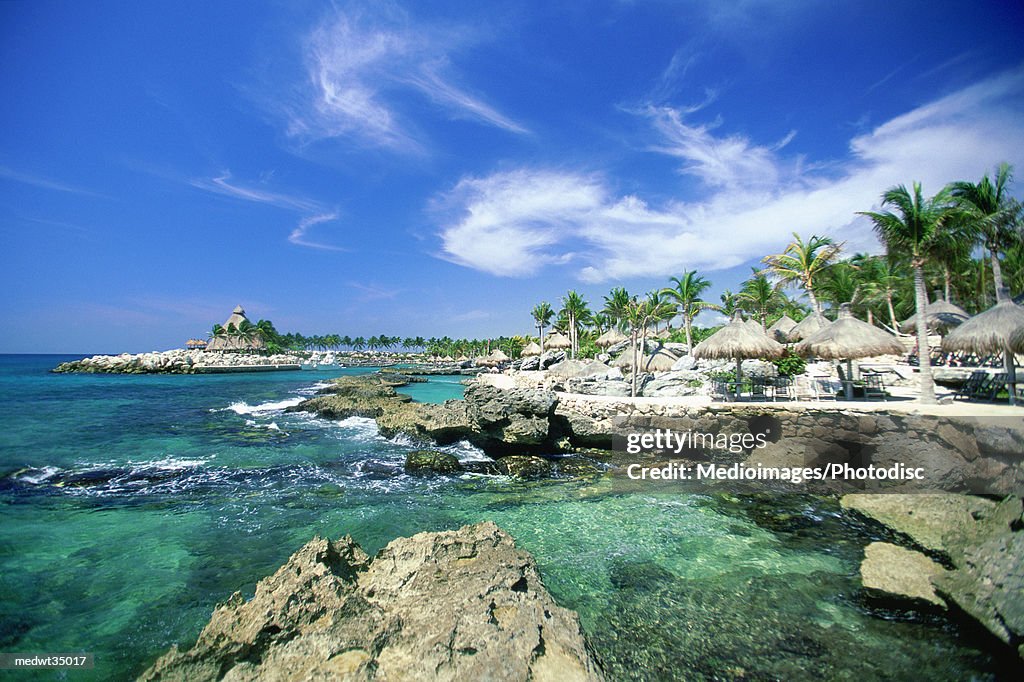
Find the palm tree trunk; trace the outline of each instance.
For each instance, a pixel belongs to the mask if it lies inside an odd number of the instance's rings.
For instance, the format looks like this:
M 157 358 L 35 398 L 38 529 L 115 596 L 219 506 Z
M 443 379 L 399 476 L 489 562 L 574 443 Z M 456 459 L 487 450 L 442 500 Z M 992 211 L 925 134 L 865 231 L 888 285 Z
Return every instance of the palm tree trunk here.
M 950 302 L 951 294 L 951 273 L 948 264 L 943 264 L 944 286 L 944 299 L 947 303 Z
M 637 352 L 638 331 L 635 327 L 631 329 L 631 345 L 632 349 L 631 368 L 631 397 L 636 397 L 637 387 L 638 361 Z
M 539 325 L 540 347 L 540 351 L 542 355 L 544 352 L 544 325 Z
M 893 304 L 892 289 L 886 289 L 886 299 L 888 311 L 891 321 L 892 329 L 899 331 L 899 324 L 896 318 Z
M 813 309 L 818 315 L 822 315 L 822 310 L 821 305 L 815 295 L 811 286 L 807 285 L 805 289 Z
M 993 276 L 993 282 L 995 290 L 995 302 L 997 303 L 1001 302 L 1003 294 L 1002 290 L 1003 284 L 1003 280 L 1001 270 L 1001 265 L 999 260 L 997 251 L 994 249 L 990 249 L 990 258 Z
M 691 328 L 692 322 L 689 316 L 684 316 L 684 323 L 688 355 L 692 355 L 693 350 L 692 335 Z
M 928 331 L 925 316 L 925 309 L 927 305 L 927 298 L 923 273 L 921 265 L 913 263 L 915 289 L 917 324 L 917 338 L 920 378 L 921 404 L 936 404 L 935 388 L 930 361 L 930 350 L 928 346 Z

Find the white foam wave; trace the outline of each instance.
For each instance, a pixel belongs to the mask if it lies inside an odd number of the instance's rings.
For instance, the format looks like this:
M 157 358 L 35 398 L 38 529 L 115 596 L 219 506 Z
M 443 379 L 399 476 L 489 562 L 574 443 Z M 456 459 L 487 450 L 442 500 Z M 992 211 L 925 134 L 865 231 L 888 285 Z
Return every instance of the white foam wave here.
M 284 400 L 268 402 L 253 406 L 243 401 L 234 403 L 225 408 L 240 415 L 258 415 L 264 413 L 279 411 L 283 410 L 289 407 L 295 406 L 303 402 L 304 398 L 298 397 Z
M 128 460 L 127 465 L 137 470 L 151 469 L 172 470 L 178 470 L 202 466 L 209 461 L 205 459 L 185 459 L 173 457 L 166 457 L 158 460 L 144 461 L 140 461 Z
M 371 418 L 352 416 L 334 423 L 338 426 L 345 429 L 349 432 L 347 436 L 352 437 L 358 440 L 368 440 L 379 437 L 379 431 L 375 420 Z
M 45 466 L 40 469 L 28 469 L 17 472 L 11 477 L 17 480 L 34 485 L 41 483 L 53 477 L 59 470 L 57 467 L 49 466 Z

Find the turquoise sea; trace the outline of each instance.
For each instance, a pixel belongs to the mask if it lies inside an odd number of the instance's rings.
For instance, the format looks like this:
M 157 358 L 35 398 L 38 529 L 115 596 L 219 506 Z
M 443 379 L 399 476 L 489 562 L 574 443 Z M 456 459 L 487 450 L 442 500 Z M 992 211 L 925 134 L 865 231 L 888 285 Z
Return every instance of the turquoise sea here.
M 856 574 L 869 532 L 842 515 L 833 501 L 799 496 L 743 497 L 688 495 L 649 483 L 628 488 L 610 478 L 520 484 L 501 477 L 423 478 L 403 474 L 404 455 L 417 444 L 380 438 L 371 420 L 354 418 L 337 422 L 281 411 L 335 376 L 369 370 L 323 370 L 244 375 L 182 376 L 53 375 L 47 370 L 69 357 L 0 355 L 0 652 L 92 652 L 95 670 L 9 674 L 16 679 L 123 680 L 136 676 L 173 644 L 189 647 L 217 604 L 237 589 L 248 593 L 316 533 L 334 538 L 349 533 L 372 554 L 395 537 L 493 519 L 536 557 L 548 588 L 561 604 L 576 610 L 611 679 L 925 679 L 934 680 L 997 679 L 1008 670 L 983 636 L 938 616 L 878 611 L 861 601 Z M 402 389 L 418 400 L 438 401 L 462 395 L 458 377 L 439 377 Z M 466 443 L 445 448 L 465 459 L 483 457 Z

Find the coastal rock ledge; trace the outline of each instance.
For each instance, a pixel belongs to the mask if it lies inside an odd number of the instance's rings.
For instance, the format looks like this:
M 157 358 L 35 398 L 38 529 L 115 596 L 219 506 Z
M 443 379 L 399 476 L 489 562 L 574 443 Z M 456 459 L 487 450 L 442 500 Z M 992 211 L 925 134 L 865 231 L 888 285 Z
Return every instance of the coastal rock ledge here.
M 317 537 L 299 550 L 274 575 L 258 582 L 254 597 L 247 603 L 239 592 L 217 608 L 192 650 L 181 651 L 174 647 L 141 676 L 140 680 L 427 680 L 602 680 L 602 674 L 587 648 L 576 613 L 558 606 L 543 586 L 533 557 L 515 546 L 512 538 L 490 521 L 451 531 L 420 534 L 392 541 L 371 560 L 349 536 L 333 542 Z

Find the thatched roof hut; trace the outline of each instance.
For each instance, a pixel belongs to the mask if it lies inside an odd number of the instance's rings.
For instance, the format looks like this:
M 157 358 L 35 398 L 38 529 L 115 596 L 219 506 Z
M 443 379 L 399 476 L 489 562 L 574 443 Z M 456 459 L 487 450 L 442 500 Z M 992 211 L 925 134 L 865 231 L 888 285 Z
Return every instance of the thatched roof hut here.
M 666 348 L 660 348 L 648 355 L 640 353 L 638 357 L 638 372 L 665 372 L 671 370 L 672 366 L 681 358 Z M 632 347 L 627 347 L 620 355 L 611 362 L 611 366 L 631 371 L 632 369 L 633 351 Z
M 798 354 L 832 360 L 845 360 L 891 354 L 902 355 L 904 351 L 904 346 L 895 335 L 853 317 L 850 304 L 846 303 L 841 306 L 839 319 L 805 339 L 795 347 Z
M 612 328 L 600 335 L 595 342 L 598 347 L 606 348 L 628 340 L 628 337 L 617 330 L 619 329 Z
M 214 336 L 206 346 L 206 350 L 226 351 L 233 350 L 262 350 L 267 347 L 261 333 L 254 333 L 244 336 L 237 333 L 244 323 L 248 328 L 251 324 L 245 314 L 244 309 L 238 304 L 222 326 L 225 331 L 223 335 Z
M 743 321 L 741 315 L 737 312 L 730 323 L 693 348 L 693 357 L 699 359 L 736 359 L 736 378 L 738 382 L 741 378 L 741 363 L 743 359 L 758 358 L 773 358 L 781 356 L 784 351 L 784 347 L 760 331 L 760 326 L 756 331 Z
M 556 332 L 551 334 L 545 339 L 544 343 L 545 349 L 562 349 L 569 348 L 571 344 L 570 340 L 563 334 Z
M 205 349 L 208 344 L 206 340 L 200 339 L 196 339 L 192 338 L 194 339 L 189 339 L 186 343 L 186 348 L 190 350 L 198 350 Z
M 769 336 L 778 342 L 783 343 L 787 341 L 791 332 L 797 325 L 795 321 L 787 315 L 783 315 L 782 317 L 770 326 L 767 331 Z
M 663 340 L 669 339 L 671 336 L 671 331 L 666 328 L 660 331 L 653 335 L 655 338 Z
M 1011 300 L 1008 295 L 1003 295 L 1003 300 L 988 310 L 969 319 L 947 335 L 943 340 L 942 347 L 944 351 L 963 351 L 980 354 L 1003 353 L 1008 379 L 1010 405 L 1016 404 L 1016 364 L 1013 339 L 1018 337 L 1020 331 L 1024 326 L 1024 308 Z
M 497 349 L 488 355 L 475 360 L 474 364 L 478 366 L 494 367 L 510 360 L 509 356 L 499 349 Z
M 796 341 L 807 338 L 811 336 L 818 331 L 828 326 L 831 322 L 818 313 L 812 312 L 793 327 L 789 333 L 788 337 L 790 341 Z
M 943 300 L 938 300 L 927 305 L 924 312 L 928 329 L 939 332 L 944 332 L 961 324 L 970 317 L 967 312 L 958 306 Z M 916 313 L 900 324 L 900 332 L 916 333 L 917 323 L 917 317 Z
M 535 342 L 531 342 L 523 347 L 521 355 L 524 357 L 537 356 L 541 354 L 541 349 L 539 345 Z
M 1024 327 L 1021 327 L 1010 335 L 1010 344 L 1011 350 L 1018 354 L 1024 354 Z

